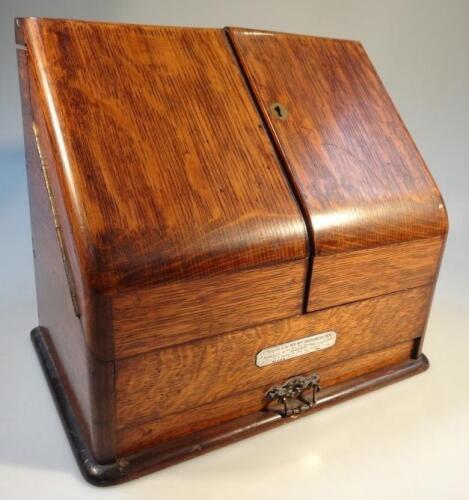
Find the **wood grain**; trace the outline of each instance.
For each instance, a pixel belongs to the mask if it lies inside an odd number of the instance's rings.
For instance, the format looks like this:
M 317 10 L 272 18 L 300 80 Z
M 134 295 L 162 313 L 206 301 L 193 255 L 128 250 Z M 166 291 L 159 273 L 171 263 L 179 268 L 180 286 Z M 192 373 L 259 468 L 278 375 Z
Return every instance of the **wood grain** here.
M 266 390 L 272 385 L 268 384 L 261 387 L 228 397 L 167 417 L 120 429 L 117 432 L 117 447 L 119 456 L 124 456 L 136 451 L 208 428 L 261 410 L 264 404 L 264 397 Z M 410 359 L 414 343 L 413 341 L 407 341 L 380 351 L 370 353 L 336 364 L 316 370 L 321 380 L 321 385 L 324 389 L 340 383 Z M 274 383 L 282 383 L 283 379 L 277 378 Z
M 111 290 L 203 276 L 306 258 L 308 251 L 305 224 L 226 41 L 222 30 L 171 28 L 29 18 L 24 20 L 23 34 L 40 85 L 42 105 L 55 150 L 59 186 L 54 194 L 63 200 L 58 217 L 69 220 L 70 234 L 65 234 L 67 245 L 76 247 L 80 276 L 91 290 Z
M 420 349 L 447 230 L 446 212 L 438 189 L 360 43 L 237 29 L 195 29 L 29 18 L 16 23 L 17 41 L 26 47 L 18 52 L 40 327 L 35 339 L 43 356 L 52 356 L 72 405 L 96 463 L 105 463 L 121 473 L 131 462 L 118 459 L 135 451 L 140 473 L 147 466 L 141 450 L 152 446 L 163 454 L 151 466 L 194 454 L 201 442 L 211 447 L 276 423 L 261 411 L 265 389 L 294 375 L 318 371 L 322 379 L 324 401 L 341 399 L 425 368 L 425 358 L 415 359 Z M 333 347 L 260 368 L 255 365 L 256 354 L 262 349 L 330 330 L 337 331 L 337 343 Z
M 189 341 L 285 317 L 301 314 L 302 310 L 306 267 L 306 260 L 269 267 L 265 267 L 191 281 L 170 283 L 119 295 L 113 298 L 115 354 L 118 359 L 164 347 Z
M 308 370 L 325 366 L 418 337 L 423 333 L 431 287 L 422 287 L 388 295 L 267 324 L 169 348 L 118 361 L 116 367 L 116 424 L 118 429 L 147 420 L 157 418 L 194 407 L 244 391 L 248 387 L 258 387 Z M 260 368 L 255 365 L 256 354 L 264 348 L 330 330 L 337 331 L 337 340 L 333 347 Z
M 319 256 L 314 259 L 314 268 L 308 304 L 308 311 L 320 310 L 324 308 L 386 294 L 398 290 L 430 284 L 434 282 L 441 256 L 441 251 L 444 241 L 441 237 L 437 237 L 430 239 L 421 239 L 352 252 L 348 252 L 331 255 Z
M 87 285 L 84 276 L 80 270 L 76 249 L 66 243 L 71 236 L 71 229 L 66 219 L 59 217 L 65 210 L 62 198 L 55 195 L 60 188 L 57 173 L 57 160 L 51 139 L 51 134 L 45 119 L 41 102 L 39 82 L 29 63 L 27 72 L 22 75 L 28 88 L 28 97 L 33 118 L 26 125 L 34 135 L 34 149 L 40 157 L 42 181 L 46 190 L 47 198 L 47 207 L 56 234 L 56 238 L 59 249 L 60 264 L 64 269 L 68 288 L 60 292 L 69 294 L 73 303 L 75 315 L 79 316 L 88 349 L 98 359 L 110 361 L 114 359 L 112 330 L 110 314 L 111 308 L 110 298 L 103 293 L 91 290 Z M 31 54 L 27 52 L 28 61 L 31 61 Z
M 94 455 L 99 462 L 106 462 L 115 459 L 114 405 L 114 363 L 98 361 L 88 349 L 84 336 L 80 320 L 76 315 L 63 260 L 57 224 L 53 217 L 54 211 L 47 189 L 44 168 L 33 131 L 34 122 L 30 99 L 30 81 L 28 73 L 28 56 L 26 50 L 17 50 L 17 56 L 19 69 L 24 131 L 28 186 L 33 244 L 35 276 L 39 324 L 47 334 L 51 347 L 55 353 L 64 384 Z M 37 117 L 38 110 L 34 110 Z
M 228 32 L 260 106 L 306 207 L 314 233 L 315 255 L 325 255 L 377 246 L 414 239 L 440 236 L 446 232 L 447 218 L 440 194 L 423 160 L 360 43 L 349 41 L 230 28 Z M 272 102 L 281 102 L 288 111 L 287 119 L 278 119 L 268 110 Z
M 345 300 L 342 295 L 355 287 L 349 301 L 379 293 L 371 273 L 365 272 L 359 288 L 356 277 L 372 260 L 374 269 L 388 277 L 396 263 L 405 264 L 406 257 L 398 252 L 405 247 L 393 247 L 398 253 L 382 250 L 360 262 L 358 255 L 345 256 L 343 263 L 336 255 L 420 239 L 431 241 L 446 236 L 448 225 L 443 200 L 423 160 L 360 43 L 349 41 L 230 28 L 228 34 L 280 154 L 285 168 L 293 183 L 306 217 L 314 253 L 308 311 L 334 304 L 333 292 L 339 292 L 338 303 Z M 413 274 L 415 268 L 404 268 L 397 270 L 383 293 L 403 288 L 399 272 Z M 279 103 L 286 109 L 281 119 L 271 107 L 271 103 Z M 332 283 L 330 296 L 323 296 L 321 286 L 329 279 Z M 429 267 L 439 255 L 429 256 Z M 349 263 L 357 264 L 357 269 L 350 270 Z M 354 280 L 349 289 L 347 283 L 349 278 Z

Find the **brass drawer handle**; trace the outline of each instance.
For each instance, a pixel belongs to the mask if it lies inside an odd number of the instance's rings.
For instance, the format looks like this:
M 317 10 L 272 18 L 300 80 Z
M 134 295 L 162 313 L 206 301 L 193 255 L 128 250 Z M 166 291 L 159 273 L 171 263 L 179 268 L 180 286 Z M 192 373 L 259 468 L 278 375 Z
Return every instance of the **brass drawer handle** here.
M 299 414 L 313 407 L 316 403 L 316 395 L 320 390 L 319 377 L 316 373 L 306 377 L 302 376 L 297 376 L 287 380 L 284 384 L 272 387 L 267 392 L 265 396 L 266 403 L 265 410 L 277 412 L 283 417 L 287 417 Z

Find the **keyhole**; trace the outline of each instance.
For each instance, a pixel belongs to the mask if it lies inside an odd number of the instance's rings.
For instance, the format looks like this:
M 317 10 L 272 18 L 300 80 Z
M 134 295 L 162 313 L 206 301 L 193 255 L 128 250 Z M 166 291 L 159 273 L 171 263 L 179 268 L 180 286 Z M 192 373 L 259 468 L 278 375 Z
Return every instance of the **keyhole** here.
M 288 117 L 288 112 L 284 106 L 281 103 L 275 102 L 270 105 L 270 111 L 276 119 L 284 120 Z

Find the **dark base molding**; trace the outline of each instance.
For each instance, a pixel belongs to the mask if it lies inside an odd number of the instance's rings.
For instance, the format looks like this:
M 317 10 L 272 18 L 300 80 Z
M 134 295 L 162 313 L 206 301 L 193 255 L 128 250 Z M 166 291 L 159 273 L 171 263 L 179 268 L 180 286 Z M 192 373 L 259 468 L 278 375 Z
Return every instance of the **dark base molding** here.
M 273 427 L 314 412 L 320 409 L 389 384 L 426 370 L 429 364 L 425 355 L 421 354 L 418 358 L 371 373 L 325 389 L 319 393 L 316 404 L 309 410 L 302 414 L 287 418 L 273 412 L 257 412 L 193 434 L 189 436 L 177 439 L 120 459 L 108 464 L 97 463 L 90 451 L 78 421 L 66 392 L 46 336 L 40 328 L 34 328 L 31 333 L 33 343 L 60 415 L 71 446 L 80 469 L 86 480 L 95 485 L 102 486 L 123 482 L 149 473 L 231 443 Z

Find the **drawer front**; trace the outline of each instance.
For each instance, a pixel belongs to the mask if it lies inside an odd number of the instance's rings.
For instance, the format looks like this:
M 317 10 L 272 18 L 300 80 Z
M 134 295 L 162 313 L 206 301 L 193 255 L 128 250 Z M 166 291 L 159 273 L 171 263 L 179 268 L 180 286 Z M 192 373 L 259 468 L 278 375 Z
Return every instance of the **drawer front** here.
M 264 396 L 270 385 L 261 387 L 238 394 L 172 415 L 127 427 L 117 431 L 117 449 L 119 456 L 124 456 L 149 446 L 159 444 L 250 414 L 257 412 L 264 407 Z M 405 362 L 410 359 L 414 348 L 414 341 L 410 340 L 380 351 L 366 354 L 337 364 L 318 369 L 316 373 L 320 376 L 322 389 L 327 388 L 354 378 Z
M 116 358 L 124 358 L 226 332 L 301 314 L 305 282 L 306 260 L 297 261 L 194 280 L 163 284 L 147 289 L 133 291 L 113 298 L 113 324 Z
M 434 282 L 443 249 L 444 239 L 438 237 L 434 238 L 417 240 L 356 251 L 315 257 L 308 304 L 308 311 L 312 311 L 382 295 L 409 288 L 427 285 Z
M 118 429 L 156 419 L 197 407 L 252 389 L 280 381 L 294 375 L 334 364 L 400 343 L 420 337 L 424 330 L 432 287 L 428 286 L 412 289 L 266 324 L 256 327 L 215 336 L 118 361 L 116 365 L 116 423 Z M 256 355 L 263 349 L 328 331 L 336 332 L 335 344 L 327 348 L 260 367 L 256 365 Z

